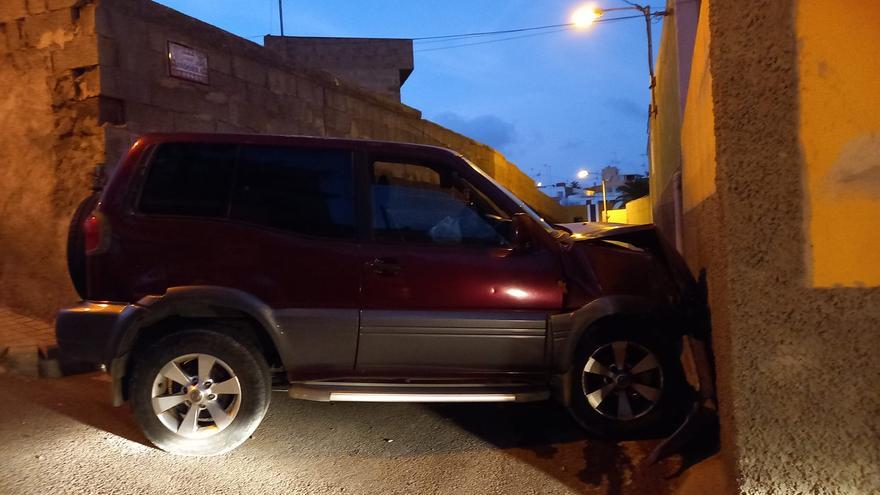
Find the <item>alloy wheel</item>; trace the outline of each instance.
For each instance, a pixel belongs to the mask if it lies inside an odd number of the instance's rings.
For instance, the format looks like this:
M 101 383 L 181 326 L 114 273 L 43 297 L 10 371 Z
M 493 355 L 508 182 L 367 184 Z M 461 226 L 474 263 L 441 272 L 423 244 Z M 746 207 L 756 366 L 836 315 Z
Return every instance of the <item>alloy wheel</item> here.
M 639 344 L 631 341 L 615 341 L 598 347 L 589 357 L 582 372 L 582 389 L 589 405 L 602 416 L 619 421 L 628 421 L 641 417 L 653 410 L 662 395 L 663 387 L 663 373 L 657 358 L 651 351 Z
M 238 413 L 241 403 L 241 386 L 232 368 L 220 359 L 207 354 L 198 353 L 182 355 L 166 363 L 155 377 L 151 393 L 153 411 L 164 426 L 174 433 L 187 438 L 203 438 L 220 432 L 230 425 Z

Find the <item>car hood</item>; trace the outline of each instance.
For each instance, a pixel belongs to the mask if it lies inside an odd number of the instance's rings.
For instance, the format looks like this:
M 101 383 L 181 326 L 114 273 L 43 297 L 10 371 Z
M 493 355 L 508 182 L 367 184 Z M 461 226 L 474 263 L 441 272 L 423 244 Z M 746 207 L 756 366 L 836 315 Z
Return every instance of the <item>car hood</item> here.
M 652 224 L 637 225 L 595 222 L 580 222 L 576 223 L 556 224 L 571 233 L 572 240 L 578 240 L 599 239 L 612 237 L 644 231 L 654 230 L 655 226 Z

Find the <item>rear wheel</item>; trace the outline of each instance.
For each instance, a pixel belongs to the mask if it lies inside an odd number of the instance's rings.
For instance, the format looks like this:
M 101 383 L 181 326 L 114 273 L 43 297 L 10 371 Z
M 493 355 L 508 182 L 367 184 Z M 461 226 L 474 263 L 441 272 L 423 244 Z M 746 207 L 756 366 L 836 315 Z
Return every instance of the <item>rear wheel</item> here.
M 569 411 L 583 427 L 600 436 L 614 438 L 641 437 L 664 433 L 674 425 L 686 408 L 689 390 L 681 367 L 677 345 L 649 334 L 615 326 L 614 329 L 602 328 L 586 336 L 577 350 L 571 383 Z
M 266 361 L 253 345 L 239 341 L 220 331 L 196 329 L 177 332 L 160 339 L 136 357 L 129 390 L 134 415 L 148 439 L 161 449 L 175 454 L 201 456 L 218 455 L 232 450 L 249 438 L 261 421 L 268 407 L 270 394 L 270 377 Z

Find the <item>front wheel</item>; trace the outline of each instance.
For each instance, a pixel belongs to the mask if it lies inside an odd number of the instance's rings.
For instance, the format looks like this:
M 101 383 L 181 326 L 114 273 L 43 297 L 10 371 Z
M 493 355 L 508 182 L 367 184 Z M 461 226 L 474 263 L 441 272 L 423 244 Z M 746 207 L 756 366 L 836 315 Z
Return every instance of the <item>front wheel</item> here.
M 689 389 L 683 373 L 676 344 L 645 333 L 618 327 L 601 329 L 586 336 L 577 351 L 573 365 L 569 409 L 576 420 L 586 429 L 599 436 L 611 438 L 625 438 L 642 437 L 665 433 L 672 428 L 685 410 Z
M 239 341 L 220 331 L 194 329 L 173 333 L 157 341 L 136 357 L 129 389 L 133 413 L 148 439 L 161 449 L 174 454 L 198 456 L 218 455 L 232 450 L 248 439 L 264 417 L 269 403 L 271 381 L 266 361 L 253 345 Z

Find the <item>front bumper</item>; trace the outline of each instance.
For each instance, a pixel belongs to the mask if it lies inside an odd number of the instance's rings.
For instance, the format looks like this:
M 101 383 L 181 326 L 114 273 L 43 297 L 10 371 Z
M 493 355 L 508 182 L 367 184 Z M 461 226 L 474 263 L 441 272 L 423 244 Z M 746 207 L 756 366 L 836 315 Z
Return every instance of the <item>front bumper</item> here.
M 60 352 L 65 359 L 96 365 L 109 365 L 116 355 L 118 341 L 124 329 L 124 322 L 133 309 L 131 305 L 120 303 L 81 301 L 78 305 L 63 309 L 58 313 L 55 326 L 56 336 Z

